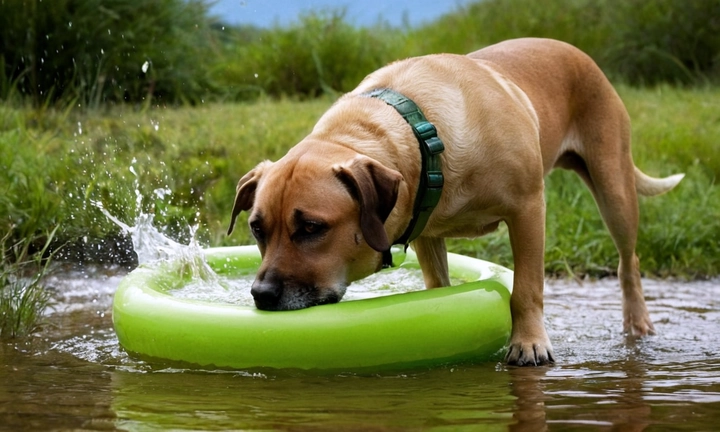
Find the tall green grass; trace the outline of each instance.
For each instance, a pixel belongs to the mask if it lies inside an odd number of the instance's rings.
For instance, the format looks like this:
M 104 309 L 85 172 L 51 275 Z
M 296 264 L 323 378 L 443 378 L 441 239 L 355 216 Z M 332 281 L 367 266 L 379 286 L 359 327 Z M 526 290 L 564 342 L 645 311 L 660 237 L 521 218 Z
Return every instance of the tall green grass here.
M 12 88 L 5 85 L 0 86 L 0 98 L 6 98 L 11 90 L 33 101 L 35 105 L 57 101 L 93 107 L 109 103 L 159 103 L 198 102 L 213 88 L 207 73 L 216 41 L 206 2 L 198 0 L 56 0 L 52 1 L 27 0 L 23 1 L 5 1 L 0 4 L 0 83 L 13 82 Z
M 99 202 L 112 213 L 127 223 L 132 223 L 140 211 L 155 214 L 157 223 L 171 236 L 182 241 L 188 241 L 189 224 L 202 224 L 201 237 L 214 245 L 221 241 L 229 219 L 228 196 L 233 196 L 239 172 L 247 171 L 264 158 L 277 159 L 305 134 L 330 101 L 323 99 L 302 103 L 291 101 L 266 101 L 237 105 L 212 105 L 174 109 L 152 109 L 140 112 L 127 107 L 119 107 L 106 111 L 40 111 L 35 109 L 0 107 L 0 192 L 0 233 L 12 232 L 12 242 L 31 237 L 59 224 L 58 239 L 80 239 L 74 247 L 81 248 L 86 244 L 104 248 L 120 247 L 117 237 L 119 231 L 100 211 L 94 203 Z M 93 239 L 106 239 L 110 244 L 95 245 Z
M 623 2 L 608 0 L 557 0 L 540 2 L 535 0 L 484 0 L 469 3 L 431 23 L 414 28 L 392 28 L 379 24 L 368 29 L 354 27 L 345 22 L 343 11 L 323 10 L 305 15 L 289 26 L 249 32 L 233 32 L 226 40 L 213 76 L 222 89 L 226 89 L 232 99 L 246 99 L 258 95 L 294 95 L 309 96 L 348 91 L 369 72 L 394 59 L 439 52 L 466 53 L 503 40 L 521 37 L 541 37 L 559 39 L 575 45 L 593 57 L 608 75 L 619 81 L 635 84 L 654 85 L 660 83 L 703 85 L 720 80 L 720 20 L 720 0 L 634 0 Z
M 632 84 L 654 85 L 660 83 L 689 84 L 705 84 L 710 81 L 717 83 L 720 75 L 720 0 L 697 0 L 693 1 L 675 0 L 631 0 L 621 3 L 617 9 L 616 22 L 619 26 L 613 26 L 609 46 L 610 50 L 601 61 L 609 66 L 613 74 Z
M 51 232 L 38 254 L 30 254 L 33 238 L 27 238 L 14 243 L 9 240 L 11 233 L 6 233 L 0 240 L 0 340 L 24 337 L 36 331 L 42 324 L 42 318 L 44 310 L 51 304 L 51 295 L 45 288 L 42 282 L 47 273 L 51 260 L 46 254 L 54 232 Z
M 504 40 L 521 37 L 541 37 L 558 39 L 571 43 L 594 57 L 600 56 L 610 43 L 611 25 L 619 25 L 614 21 L 618 3 L 606 0 L 595 1 L 589 0 L 556 0 L 543 2 L 528 0 L 484 0 L 461 6 L 457 11 L 419 28 L 410 30 L 408 40 L 408 50 L 418 54 L 441 52 L 467 53 Z
M 260 31 L 250 36 L 246 33 L 239 33 L 237 37 L 229 39 L 225 49 L 215 66 L 213 75 L 219 86 L 223 88 L 229 98 L 235 100 L 248 100 L 260 95 L 313 97 L 349 91 L 367 74 L 389 62 L 402 56 L 399 40 L 400 32 L 380 25 L 369 29 L 351 26 L 346 20 L 343 10 L 321 10 L 298 17 L 298 21 L 285 27 L 278 26 L 266 31 Z

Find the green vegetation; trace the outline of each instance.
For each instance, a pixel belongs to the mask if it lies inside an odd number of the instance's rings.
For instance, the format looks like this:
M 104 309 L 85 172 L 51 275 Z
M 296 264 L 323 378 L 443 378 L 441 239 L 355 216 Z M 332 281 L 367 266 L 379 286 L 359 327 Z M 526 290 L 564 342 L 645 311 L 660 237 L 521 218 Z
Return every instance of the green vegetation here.
M 199 102 L 211 89 L 206 65 L 213 57 L 213 36 L 205 2 L 197 0 L 50 0 L 3 1 L 0 12 L 0 98 L 23 96 L 31 99 L 37 105 L 55 101 L 94 108 L 102 104 L 122 102 L 145 103 Z
M 328 99 L 303 102 L 269 101 L 235 105 L 227 104 L 171 109 L 158 108 L 140 112 L 127 107 L 117 107 L 107 112 L 53 111 L 40 112 L 27 109 L 0 108 L 0 185 L 5 193 L 0 196 L 0 231 L 13 231 L 13 242 L 30 237 L 47 227 L 59 226 L 58 239 L 107 238 L 112 240 L 117 228 L 105 218 L 93 202 L 102 202 L 105 208 L 122 220 L 131 224 L 140 211 L 155 214 L 157 225 L 165 227 L 168 234 L 183 241 L 189 240 L 188 224 L 210 225 L 210 231 L 202 230 L 201 236 L 211 236 L 213 245 L 218 242 L 229 218 L 229 209 L 239 174 L 265 158 L 276 159 L 303 136 L 329 104 Z M 138 207 L 137 194 L 144 198 Z
M 29 251 L 32 240 L 24 239 L 17 243 L 9 244 L 9 232 L 4 237 L 0 238 L 0 340 L 18 338 L 28 335 L 37 329 L 41 322 L 43 312 L 50 303 L 50 294 L 44 287 L 41 282 L 47 271 L 51 260 L 43 258 L 53 234 L 49 235 L 48 240 L 40 253 L 30 255 Z
M 700 0 L 689 2 L 681 0 L 632 0 L 621 2 L 609 0 L 556 0 L 549 2 L 526 0 L 486 0 L 471 3 L 457 13 L 451 14 L 411 33 L 412 51 L 418 53 L 446 51 L 464 53 L 507 39 L 531 36 L 559 39 L 575 45 L 593 57 L 609 76 L 615 80 L 636 84 L 655 84 L 663 82 L 675 84 L 701 84 L 717 81 L 720 76 L 720 21 L 716 19 L 720 14 L 720 0 Z
M 251 99 L 260 95 L 312 97 L 325 94 L 333 95 L 337 92 L 346 92 L 353 88 L 370 72 L 393 60 L 403 57 L 399 40 L 401 33 L 396 30 L 380 26 L 370 29 L 356 28 L 346 23 L 342 11 L 325 11 L 301 16 L 298 22 L 288 27 L 259 32 L 246 43 L 229 43 L 216 64 L 213 75 L 219 87 L 223 88 L 228 99 L 239 100 Z
M 608 0 L 554 0 L 546 3 L 533 0 L 485 0 L 473 2 L 429 24 L 414 28 L 392 28 L 380 22 L 370 28 L 358 28 L 347 23 L 342 10 L 320 10 L 302 16 L 292 25 L 267 29 L 227 26 L 208 16 L 206 0 L 61 0 L 46 2 L 27 0 L 0 4 L 0 99 L 31 99 L 36 107 L 51 103 L 94 108 L 110 104 L 127 102 L 143 106 L 220 101 L 253 100 L 263 96 L 315 96 L 349 91 L 369 72 L 395 59 L 437 52 L 465 53 L 505 39 L 527 36 L 546 37 L 568 41 L 590 54 L 613 79 L 634 84 L 662 83 L 703 85 L 720 77 L 720 0 L 630 0 L 623 2 Z

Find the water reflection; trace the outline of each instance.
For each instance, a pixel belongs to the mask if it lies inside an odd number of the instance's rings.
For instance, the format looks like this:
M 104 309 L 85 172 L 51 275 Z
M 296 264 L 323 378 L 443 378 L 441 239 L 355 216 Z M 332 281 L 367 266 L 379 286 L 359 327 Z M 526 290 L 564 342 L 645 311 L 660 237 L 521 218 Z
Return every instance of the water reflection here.
M 351 374 L 327 377 L 304 374 L 288 374 L 251 377 L 244 374 L 210 374 L 188 373 L 179 380 L 177 374 L 154 374 L 150 377 L 125 373 L 113 374 L 113 406 L 124 428 L 146 427 L 163 429 L 174 428 L 205 429 L 208 417 L 213 419 L 213 428 L 280 430 L 292 429 L 337 430 L 433 429 L 453 425 L 506 425 L 511 423 L 511 414 L 503 408 L 513 399 L 506 393 L 508 375 L 495 371 L 493 366 L 482 382 L 470 380 L 466 373 L 449 369 L 439 370 L 409 375 L 383 376 L 359 376 Z M 446 391 L 452 385 L 453 392 Z
M 514 403 L 513 416 L 515 422 L 510 428 L 511 431 L 544 431 L 548 430 L 546 409 L 545 401 L 549 399 L 545 394 L 545 385 L 543 381 L 549 367 L 527 368 L 509 367 L 508 372 L 510 379 L 510 392 L 516 398 Z
M 513 406 L 513 422 L 508 429 L 514 431 L 533 431 L 556 430 L 563 427 L 582 427 L 594 430 L 642 431 L 651 426 L 664 425 L 677 430 L 716 430 L 717 410 L 720 406 L 720 361 L 716 358 L 707 362 L 683 364 L 671 364 L 666 367 L 653 366 L 640 355 L 636 358 L 610 363 L 582 364 L 535 368 L 508 368 L 510 392 L 515 398 Z
M 595 428 L 608 428 L 625 431 L 642 431 L 650 424 L 651 406 L 643 397 L 646 369 L 640 362 L 630 361 L 618 366 L 617 371 L 611 370 L 605 371 L 557 367 L 551 368 L 515 368 L 509 370 L 512 385 L 511 392 L 516 397 L 514 417 L 517 421 L 510 429 L 514 431 L 539 431 L 555 429 L 560 425 L 582 425 Z

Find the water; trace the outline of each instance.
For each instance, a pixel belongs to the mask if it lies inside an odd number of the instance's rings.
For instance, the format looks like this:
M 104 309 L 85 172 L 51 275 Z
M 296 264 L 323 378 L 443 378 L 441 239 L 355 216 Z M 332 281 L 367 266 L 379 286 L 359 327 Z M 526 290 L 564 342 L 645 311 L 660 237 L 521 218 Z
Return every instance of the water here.
M 649 307 L 659 335 L 638 341 L 625 338 L 621 333 L 620 292 L 614 279 L 583 283 L 549 280 L 546 289 L 547 323 L 559 362 L 555 367 L 517 368 L 495 363 L 449 367 L 375 376 L 348 374 L 321 376 L 293 371 L 199 371 L 158 367 L 130 358 L 119 347 L 112 328 L 110 312 L 113 292 L 123 273 L 94 271 L 89 278 L 86 272 L 69 272 L 51 280 L 57 302 L 45 330 L 26 342 L 0 344 L 0 429 L 7 430 L 168 430 L 476 430 L 480 429 L 551 430 L 715 430 L 720 416 L 720 331 L 720 281 L 686 283 L 645 280 Z
M 168 294 L 178 298 L 190 300 L 199 300 L 250 307 L 254 306 L 254 301 L 250 292 L 251 286 L 254 280 L 254 276 L 234 277 L 230 278 L 216 276 L 211 284 L 204 280 L 198 279 L 179 288 L 168 290 Z M 419 290 L 424 288 L 424 284 L 421 271 L 414 269 L 399 268 L 388 273 L 384 272 L 372 275 L 359 282 L 353 283 L 348 286 L 342 301 L 358 300 Z
M 119 347 L 111 322 L 112 294 L 124 275 L 124 269 L 67 269 L 47 282 L 54 291 L 55 307 L 48 312 L 45 330 L 22 342 L 0 343 L 0 430 L 356 430 L 397 431 L 552 430 L 716 430 L 720 414 L 720 281 L 687 282 L 644 280 L 648 305 L 659 335 L 639 340 L 622 335 L 621 295 L 616 279 L 581 283 L 565 280 L 546 281 L 546 321 L 559 363 L 552 367 L 526 368 L 508 367 L 500 363 L 461 365 L 380 375 L 337 374 L 329 376 L 295 371 L 259 370 L 237 371 L 191 370 L 146 363 L 130 357 Z M 233 282 L 210 277 L 200 269 L 197 278 L 211 278 L 198 285 L 229 297 L 221 301 L 246 302 L 249 280 Z M 419 274 L 399 275 L 409 286 L 389 289 L 386 279 L 366 284 L 375 288 L 352 287 L 349 295 L 357 298 L 420 286 Z M 197 254 L 187 252 L 197 246 L 170 246 L 159 259 L 186 259 L 197 265 Z

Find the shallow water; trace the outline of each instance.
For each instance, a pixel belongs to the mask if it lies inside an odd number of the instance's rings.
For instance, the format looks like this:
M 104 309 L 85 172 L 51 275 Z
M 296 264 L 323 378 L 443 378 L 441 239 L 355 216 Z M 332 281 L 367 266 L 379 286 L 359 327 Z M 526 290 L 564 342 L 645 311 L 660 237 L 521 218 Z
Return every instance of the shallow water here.
M 637 341 L 623 336 L 619 286 L 611 279 L 592 282 L 548 280 L 546 288 L 546 321 L 559 363 L 553 367 L 519 368 L 496 363 L 465 365 L 374 376 L 347 374 L 322 376 L 294 371 L 201 371 L 153 366 L 127 356 L 118 345 L 111 324 L 111 297 L 123 274 L 92 272 L 92 278 L 73 271 L 51 281 L 57 302 L 45 329 L 24 343 L 0 343 L 0 430 L 376 430 L 685 430 L 717 430 L 720 408 L 720 280 L 690 283 L 645 280 L 645 292 L 658 335 Z

